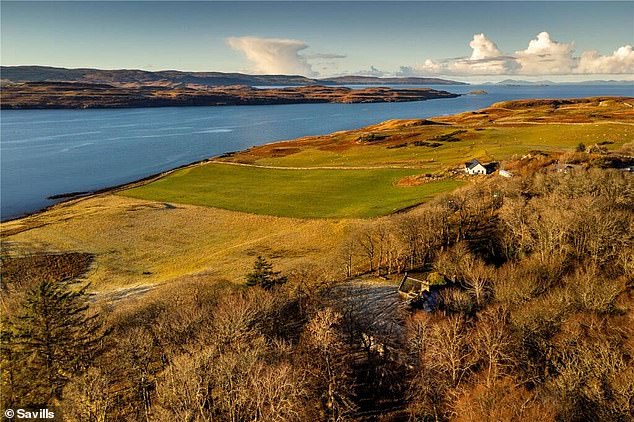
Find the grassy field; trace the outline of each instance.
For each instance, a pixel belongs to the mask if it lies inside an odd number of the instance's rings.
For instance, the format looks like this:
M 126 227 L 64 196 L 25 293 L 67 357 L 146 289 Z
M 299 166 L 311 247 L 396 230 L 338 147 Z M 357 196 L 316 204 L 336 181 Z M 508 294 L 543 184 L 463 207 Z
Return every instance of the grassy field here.
M 228 160 L 260 165 L 285 167 L 324 166 L 346 167 L 387 165 L 416 167 L 427 172 L 441 171 L 447 168 L 456 167 L 473 158 L 484 160 L 507 160 L 532 150 L 555 151 L 573 150 L 580 142 L 589 145 L 605 142 L 608 149 L 615 150 L 634 139 L 634 125 L 614 123 L 577 124 L 495 125 L 477 128 L 459 125 L 402 129 L 398 128 L 372 132 L 385 134 L 386 140 L 369 144 L 363 144 L 356 141 L 362 136 L 358 131 L 340 134 L 330 139 L 328 143 L 306 140 L 286 149 L 279 145 L 273 153 L 266 147 L 259 147 L 236 155 Z M 449 142 L 436 141 L 437 137 L 464 130 Z M 416 146 L 417 142 L 436 142 L 436 146 Z
M 364 218 L 385 215 L 428 200 L 440 193 L 449 192 L 462 184 L 457 180 L 446 179 L 416 186 L 401 186 L 396 183 L 405 177 L 427 173 L 441 174 L 451 169 L 461 168 L 464 162 L 475 158 L 485 161 L 503 161 L 519 157 L 533 150 L 552 151 L 572 151 L 581 143 L 587 145 L 600 144 L 609 150 L 617 150 L 634 139 L 634 111 L 629 99 L 611 100 L 596 99 L 586 102 L 571 103 L 533 102 L 518 106 L 514 103 L 502 103 L 483 110 L 429 120 L 389 121 L 356 130 L 258 146 L 209 163 L 191 167 L 173 173 L 156 181 L 121 193 L 125 196 L 149 200 L 200 205 L 258 214 L 302 218 Z
M 441 180 L 417 186 L 401 187 L 394 185 L 403 177 L 420 174 L 420 170 L 400 169 L 328 170 L 324 169 L 275 169 L 219 164 L 205 164 L 178 171 L 152 183 L 125 191 L 121 195 L 143 199 L 208 206 L 259 214 L 303 218 L 364 218 L 384 215 L 425 201 L 440 193 L 450 191 L 459 186 L 462 182 L 454 180 Z
M 257 255 L 261 254 L 272 260 L 276 268 L 287 273 L 292 269 L 337 262 L 338 247 L 347 231 L 360 222 L 356 220 L 295 219 L 256 215 L 190 205 L 170 205 L 112 195 L 102 195 L 73 203 L 64 204 L 43 213 L 2 224 L 2 251 L 16 257 L 40 253 L 79 252 L 92 254 L 95 258 L 88 277 L 92 289 L 99 291 L 180 281 L 243 283 L 245 274 L 250 270 Z
M 448 179 L 415 186 L 401 187 L 395 182 L 408 176 L 443 171 L 471 158 L 502 160 L 534 150 L 571 151 L 579 144 L 605 143 L 606 148 L 613 151 L 634 140 L 634 100 L 596 101 L 585 104 L 559 106 L 530 104 L 528 109 L 505 104 L 480 111 L 433 119 L 441 124 L 430 124 L 421 120 L 390 121 L 357 130 L 255 147 L 221 160 L 229 162 L 282 167 L 310 167 L 306 169 L 260 168 L 217 163 L 199 165 L 180 170 L 154 182 L 116 194 L 103 194 L 59 205 L 42 213 L 1 224 L 3 253 L 25 258 L 34 254 L 80 252 L 94 256 L 88 276 L 94 290 L 105 291 L 138 286 L 153 286 L 182 281 L 242 283 L 256 256 L 261 254 L 272 260 L 276 268 L 285 272 L 325 265 L 338 268 L 338 251 L 347 233 L 364 222 L 353 217 L 368 217 L 386 214 L 429 199 L 437 194 L 455 189 L 462 182 Z M 368 134 L 378 134 L 378 140 L 365 141 Z M 442 135 L 455 134 L 449 141 Z M 332 218 L 294 218 L 290 217 L 336 217 Z M 344 167 L 382 167 L 350 169 Z M 421 143 L 439 143 L 433 147 Z
M 596 143 L 603 143 L 608 150 L 617 150 L 634 139 L 634 98 L 617 99 L 591 99 L 586 102 L 555 104 L 538 100 L 498 104 L 483 110 L 424 120 L 393 120 L 356 130 L 254 147 L 221 160 L 269 166 L 294 167 L 332 166 L 337 167 L 372 166 L 400 166 L 415 167 L 427 172 L 439 172 L 449 168 L 458 167 L 464 162 L 473 158 L 484 160 L 507 160 L 533 150 L 556 151 L 571 151 L 580 143 L 590 146 Z M 375 139 L 367 142 L 368 135 L 373 135 Z
M 322 165 L 336 165 L 347 166 L 388 164 L 415 165 L 426 169 L 435 170 L 461 165 L 465 161 L 475 158 L 486 160 L 507 160 L 518 154 L 523 154 L 531 150 L 560 151 L 574 149 L 580 142 L 589 145 L 605 141 L 614 142 L 607 147 L 615 149 L 634 138 L 634 126 L 617 124 L 577 125 L 550 125 L 512 126 L 504 126 L 475 129 L 471 128 L 453 127 L 443 130 L 439 134 L 448 134 L 462 129 L 467 131 L 457 136 L 454 142 L 442 142 L 439 147 L 414 146 L 416 140 L 432 142 L 435 134 L 416 134 L 406 147 L 395 148 L 391 145 L 398 145 L 401 141 L 388 142 L 383 145 L 353 145 L 343 153 L 310 147 L 299 153 L 277 158 L 268 157 L 257 160 L 257 164 L 285 166 Z

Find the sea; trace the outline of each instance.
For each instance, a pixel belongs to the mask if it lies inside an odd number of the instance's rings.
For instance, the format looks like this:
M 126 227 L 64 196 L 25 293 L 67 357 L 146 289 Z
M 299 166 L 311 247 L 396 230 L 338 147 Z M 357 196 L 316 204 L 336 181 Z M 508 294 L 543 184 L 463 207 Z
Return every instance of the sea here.
M 4 221 L 35 212 L 62 200 L 50 197 L 79 192 L 90 192 L 130 182 L 186 164 L 265 143 L 358 128 L 390 119 L 425 118 L 479 109 L 500 101 L 527 98 L 567 98 L 593 96 L 634 96 L 634 85 L 553 85 L 547 86 L 444 85 L 429 87 L 465 95 L 459 97 L 415 102 L 360 104 L 314 104 L 104 109 L 50 110 L 4 110 L 0 112 L 0 219 Z M 481 89 L 488 92 L 483 95 L 471 95 L 467 93 Z

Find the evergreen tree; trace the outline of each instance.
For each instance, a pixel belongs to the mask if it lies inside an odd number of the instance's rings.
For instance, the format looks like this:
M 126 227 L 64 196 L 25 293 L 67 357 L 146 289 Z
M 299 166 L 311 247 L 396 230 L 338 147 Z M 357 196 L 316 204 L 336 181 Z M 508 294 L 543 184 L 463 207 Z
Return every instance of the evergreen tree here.
M 74 282 L 66 280 L 58 282 L 43 281 L 27 292 L 21 311 L 12 323 L 14 355 L 25 372 L 22 382 L 28 391 L 22 405 L 45 405 L 53 399 L 59 399 L 63 387 L 70 377 L 85 369 L 96 351 L 99 342 L 103 336 L 97 314 L 90 315 L 86 291 L 87 285 L 77 288 Z
M 15 408 L 21 392 L 17 380 L 19 380 L 22 370 L 17 359 L 15 345 L 15 332 L 7 317 L 4 314 L 0 319 L 0 405 L 2 409 Z
M 258 256 L 254 265 L 253 271 L 246 276 L 246 282 L 247 286 L 259 286 L 266 289 L 271 289 L 276 285 L 285 283 L 288 277 L 280 276 L 280 272 L 273 271 L 272 264 L 261 256 Z

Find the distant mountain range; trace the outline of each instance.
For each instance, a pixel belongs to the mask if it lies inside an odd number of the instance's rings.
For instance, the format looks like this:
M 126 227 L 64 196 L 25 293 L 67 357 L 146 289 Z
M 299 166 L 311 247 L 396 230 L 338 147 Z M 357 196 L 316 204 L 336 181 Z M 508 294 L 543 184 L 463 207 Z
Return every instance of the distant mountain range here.
M 402 78 L 384 78 L 361 76 L 347 76 L 319 79 L 309 78 L 297 75 L 251 75 L 239 73 L 205 72 L 189 72 L 172 70 L 162 71 L 129 70 L 125 69 L 117 70 L 105 70 L 86 68 L 72 69 L 42 66 L 0 66 L 0 78 L 3 83 L 38 82 L 65 82 L 103 84 L 122 86 L 159 86 L 174 87 L 244 85 L 253 86 L 296 86 L 319 85 L 374 85 L 379 84 L 394 85 L 398 84 L 409 85 L 465 85 L 465 83 L 445 79 L 408 77 Z
M 378 84 L 397 85 L 401 84 L 422 85 L 470 85 L 467 83 L 436 78 L 410 77 L 379 77 L 357 76 L 341 76 L 318 80 L 319 83 L 323 83 L 339 85 L 374 85 Z
M 494 83 L 492 82 L 485 83 L 484 85 L 497 85 L 520 86 L 537 86 L 560 85 L 619 85 L 634 84 L 634 81 L 618 80 L 593 80 L 577 82 L 556 82 L 548 80 L 535 81 L 517 80 L 511 79 L 507 79 L 502 81 Z

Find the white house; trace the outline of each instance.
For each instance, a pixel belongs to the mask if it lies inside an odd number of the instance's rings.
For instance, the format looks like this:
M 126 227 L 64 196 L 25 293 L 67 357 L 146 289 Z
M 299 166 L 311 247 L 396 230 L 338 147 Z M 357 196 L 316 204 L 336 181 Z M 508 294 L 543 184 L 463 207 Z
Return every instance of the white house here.
M 485 166 L 476 159 L 472 160 L 472 161 L 465 163 L 465 172 L 470 175 L 487 174 L 487 170 Z

